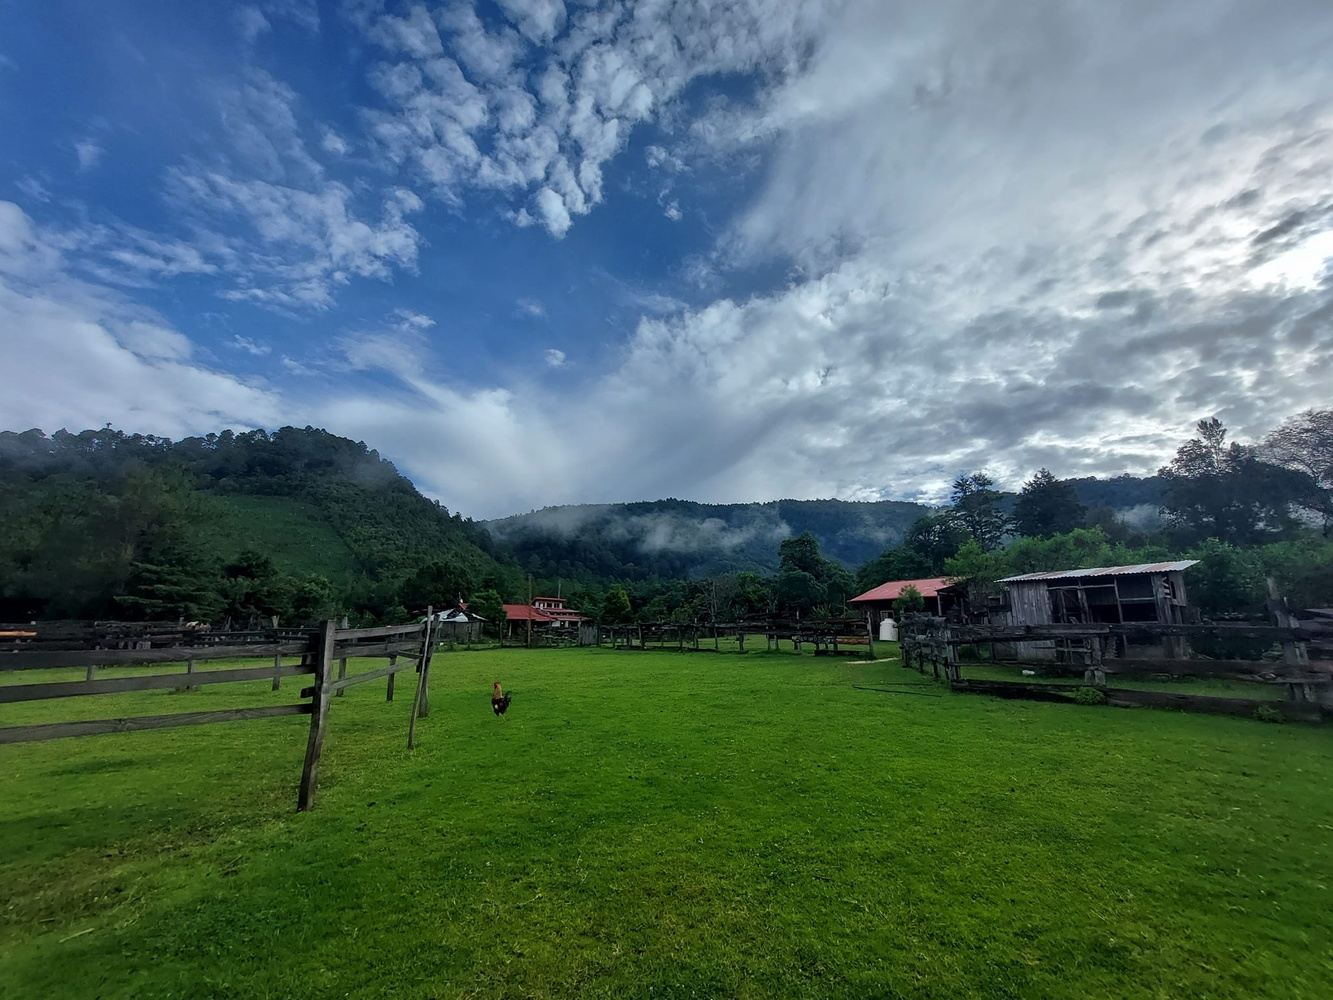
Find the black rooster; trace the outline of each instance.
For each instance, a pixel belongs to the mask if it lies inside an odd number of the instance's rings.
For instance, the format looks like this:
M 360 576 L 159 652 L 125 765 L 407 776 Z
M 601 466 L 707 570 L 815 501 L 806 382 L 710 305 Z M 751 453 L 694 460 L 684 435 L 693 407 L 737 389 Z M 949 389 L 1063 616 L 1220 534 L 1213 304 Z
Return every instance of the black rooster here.
M 512 697 L 512 693 L 502 693 L 501 684 L 498 680 L 493 683 L 492 704 L 493 712 L 498 717 L 504 715 L 510 704 Z

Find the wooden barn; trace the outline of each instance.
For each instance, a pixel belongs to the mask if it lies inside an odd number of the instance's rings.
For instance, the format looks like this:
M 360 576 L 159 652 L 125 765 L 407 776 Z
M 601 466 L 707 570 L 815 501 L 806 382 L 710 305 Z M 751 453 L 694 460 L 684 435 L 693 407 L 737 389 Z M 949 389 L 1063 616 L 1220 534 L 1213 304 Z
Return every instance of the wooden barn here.
M 1030 573 L 998 580 L 1006 587 L 1009 625 L 1078 624 L 1186 623 L 1189 617 L 1184 574 L 1198 560 L 1182 560 L 1166 562 Z M 1053 643 L 1020 643 L 1019 657 L 1055 655 Z M 1183 655 L 1182 651 L 1169 651 L 1163 642 L 1156 644 L 1163 654 Z M 1136 651 L 1151 652 L 1148 647 Z
M 457 607 L 444 611 L 436 612 L 434 616 L 433 633 L 437 641 L 471 643 L 480 642 L 482 638 L 482 631 L 485 619 L 469 611 L 465 603 L 460 602 Z
M 849 603 L 864 612 L 870 612 L 872 624 L 876 626 L 885 618 L 895 617 L 894 603 L 908 587 L 913 587 L 923 596 L 925 613 L 942 616 L 959 603 L 959 594 L 947 577 L 889 581 L 851 599 Z

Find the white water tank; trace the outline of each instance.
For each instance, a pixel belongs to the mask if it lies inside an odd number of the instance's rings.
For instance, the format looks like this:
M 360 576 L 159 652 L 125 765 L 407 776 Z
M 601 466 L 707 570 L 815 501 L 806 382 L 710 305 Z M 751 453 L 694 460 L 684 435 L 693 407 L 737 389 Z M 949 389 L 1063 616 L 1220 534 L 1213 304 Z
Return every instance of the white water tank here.
M 879 628 L 879 639 L 882 641 L 897 641 L 898 637 L 898 630 L 896 622 L 890 618 L 886 618 L 881 621 Z

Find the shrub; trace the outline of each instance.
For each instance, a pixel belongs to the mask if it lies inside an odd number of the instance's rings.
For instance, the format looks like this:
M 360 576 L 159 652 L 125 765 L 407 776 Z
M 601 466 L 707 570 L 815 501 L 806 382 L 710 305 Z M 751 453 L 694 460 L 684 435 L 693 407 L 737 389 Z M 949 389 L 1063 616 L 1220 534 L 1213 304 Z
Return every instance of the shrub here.
M 1077 704 L 1084 705 L 1102 705 L 1106 704 L 1106 697 L 1103 692 L 1093 687 L 1083 686 L 1076 690 L 1074 699 Z
M 1254 715 L 1257 720 L 1270 723 L 1281 723 L 1285 722 L 1285 715 L 1278 709 L 1269 705 L 1261 705 L 1255 711 Z

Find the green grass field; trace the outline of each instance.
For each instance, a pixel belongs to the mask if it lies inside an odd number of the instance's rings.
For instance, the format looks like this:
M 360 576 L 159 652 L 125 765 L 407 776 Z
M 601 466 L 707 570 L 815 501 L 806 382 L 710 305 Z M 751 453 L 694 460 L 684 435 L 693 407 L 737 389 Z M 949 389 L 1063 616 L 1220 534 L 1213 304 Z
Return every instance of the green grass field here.
M 412 674 L 401 674 L 398 700 L 386 706 L 382 681 L 355 688 L 333 704 L 317 809 L 293 812 L 308 720 L 296 718 L 0 747 L 0 996 L 8 998 L 560 997 L 1333 997 L 1333 730 L 1174 713 L 1014 702 L 951 693 L 891 661 L 869 664 L 761 652 L 746 655 L 502 650 L 445 653 L 435 658 L 431 709 L 413 753 L 404 748 Z M 303 680 L 289 677 L 276 695 L 263 683 L 1 706 L 0 725 L 291 701 Z M 488 684 L 497 677 L 517 693 L 508 719 L 490 713 Z

